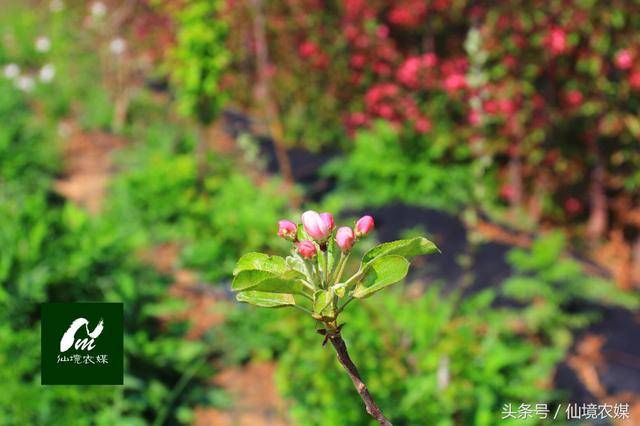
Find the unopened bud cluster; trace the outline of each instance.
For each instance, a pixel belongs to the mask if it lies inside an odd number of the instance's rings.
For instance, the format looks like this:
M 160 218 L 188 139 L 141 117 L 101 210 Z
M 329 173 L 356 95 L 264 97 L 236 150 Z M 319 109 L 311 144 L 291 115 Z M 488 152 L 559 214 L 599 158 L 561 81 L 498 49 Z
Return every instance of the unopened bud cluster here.
M 288 220 L 279 220 L 278 236 L 295 243 L 297 250 L 301 257 L 306 259 L 310 259 L 317 255 L 317 246 L 324 250 L 329 242 L 333 237 L 337 245 L 344 253 L 349 252 L 358 239 L 367 235 L 374 227 L 374 219 L 368 215 L 361 217 L 356 223 L 354 228 L 344 226 L 335 230 L 334 218 L 332 214 L 327 212 L 321 213 L 311 210 L 303 213 L 301 217 L 301 223 L 305 236 L 299 236 L 299 226 L 293 222 Z

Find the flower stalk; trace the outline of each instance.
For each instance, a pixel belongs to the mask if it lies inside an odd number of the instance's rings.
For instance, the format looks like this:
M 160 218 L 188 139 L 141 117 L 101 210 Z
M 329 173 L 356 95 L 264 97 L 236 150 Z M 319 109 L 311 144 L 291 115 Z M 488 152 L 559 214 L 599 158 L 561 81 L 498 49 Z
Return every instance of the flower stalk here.
M 340 259 L 338 263 L 338 265 L 336 269 L 336 274 L 333 278 L 332 281 L 335 283 L 340 283 L 341 278 L 350 253 L 345 254 L 344 252 L 341 252 Z

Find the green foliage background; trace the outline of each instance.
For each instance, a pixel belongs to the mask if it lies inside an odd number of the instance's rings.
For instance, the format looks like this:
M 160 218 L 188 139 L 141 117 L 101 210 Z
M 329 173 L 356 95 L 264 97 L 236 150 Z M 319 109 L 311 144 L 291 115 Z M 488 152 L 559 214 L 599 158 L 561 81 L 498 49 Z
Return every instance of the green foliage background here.
M 57 78 L 49 85 L 36 81 L 32 92 L 19 91 L 9 78 L 0 77 L 0 425 L 87 425 L 190 424 L 197 406 L 227 408 L 235 402 L 208 381 L 219 365 L 241 365 L 261 359 L 277 362 L 277 385 L 290 410 L 291 421 L 301 425 L 367 425 L 372 423 L 330 348 L 323 348 L 312 322 L 289 310 L 266 311 L 224 302 L 226 322 L 198 339 L 187 339 L 189 323 L 175 318 L 188 307 L 168 291 L 175 280 L 144 262 L 142 253 L 159 244 L 174 244 L 181 251 L 176 267 L 195 271 L 201 284 L 228 288 L 234 264 L 244 252 L 260 250 L 281 255 L 287 246 L 274 236 L 277 219 L 299 215 L 291 206 L 302 190 L 286 188 L 278 177 L 268 176 L 255 152 L 234 156 L 209 152 L 203 158 L 197 153 L 203 126 L 217 117 L 229 96 L 222 80 L 233 58 L 226 46 L 231 28 L 217 18 L 223 4 L 216 0 L 198 0 L 171 11 L 177 38 L 162 72 L 171 77 L 174 91 L 158 95 L 146 81 L 135 88 L 121 136 L 131 142 L 115 154 L 115 172 L 100 213 L 92 215 L 55 192 L 55 180 L 63 177 L 62 143 L 66 137 L 64 121 L 72 118 L 82 131 L 114 133 L 115 90 L 109 86 L 104 56 L 109 41 L 81 26 L 87 10 L 71 2 L 60 12 L 45 13 L 11 1 L 0 15 L 0 30 L 11 35 L 0 40 L 0 64 L 19 63 L 23 71 L 34 75 L 43 64 L 54 64 Z M 638 309 L 637 294 L 622 293 L 609 281 L 584 274 L 579 263 L 565 255 L 566 243 L 559 233 L 539 239 L 530 250 L 516 249 L 508 257 L 516 273 L 503 284 L 467 297 L 441 283 L 418 291 L 406 285 L 347 309 L 344 333 L 352 357 L 386 414 L 398 425 L 440 424 L 497 425 L 503 403 L 562 401 L 566 393 L 552 386 L 554 371 L 573 343 L 573 333 L 596 321 L 600 305 Z M 498 191 L 495 169 L 478 167 L 468 146 L 458 139 L 443 97 L 436 96 L 429 112 L 438 119 L 433 132 L 425 136 L 380 122 L 356 134 L 346 154 L 326 167 L 325 174 L 336 179 L 336 189 L 314 207 L 341 209 L 399 201 L 458 212 L 473 202 L 493 202 Z M 39 378 L 39 302 L 85 300 L 125 302 L 125 387 L 40 386 Z M 343 145 L 347 139 L 333 110 L 339 101 L 322 96 L 321 85 L 287 85 L 277 79 L 275 85 L 293 106 L 283 119 L 290 140 L 309 139 L 308 146 Z M 36 52 L 32 41 L 40 34 L 48 34 L 52 46 L 50 52 Z M 474 193 L 479 175 L 483 179 L 485 194 Z M 171 114 L 176 108 L 186 114 L 180 119 Z M 635 188 L 631 172 L 626 187 Z M 289 94 L 300 89 L 301 98 Z

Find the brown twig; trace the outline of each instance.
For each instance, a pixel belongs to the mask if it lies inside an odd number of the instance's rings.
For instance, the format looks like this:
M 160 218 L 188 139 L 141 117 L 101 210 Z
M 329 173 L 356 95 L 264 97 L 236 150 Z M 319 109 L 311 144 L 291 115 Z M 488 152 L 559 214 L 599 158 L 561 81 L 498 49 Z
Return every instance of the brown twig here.
M 385 418 L 382 412 L 373 399 L 364 382 L 363 382 L 355 365 L 350 358 L 347 349 L 346 345 L 339 331 L 334 334 L 328 334 L 329 340 L 335 349 L 339 361 L 347 372 L 365 405 L 367 413 L 377 420 L 380 425 L 387 426 L 392 426 L 391 422 Z

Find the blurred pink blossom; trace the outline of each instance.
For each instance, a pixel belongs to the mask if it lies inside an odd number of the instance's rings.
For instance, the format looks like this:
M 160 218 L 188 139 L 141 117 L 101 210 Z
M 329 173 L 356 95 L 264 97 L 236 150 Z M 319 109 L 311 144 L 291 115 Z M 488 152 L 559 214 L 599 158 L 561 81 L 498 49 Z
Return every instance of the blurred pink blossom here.
M 559 27 L 553 27 L 549 32 L 547 39 L 547 45 L 555 55 L 563 54 L 567 49 L 567 37 L 566 33 L 564 29 Z
M 622 70 L 627 70 L 631 68 L 633 64 L 633 57 L 631 52 L 627 49 L 624 49 L 617 52 L 615 56 L 614 60 L 616 67 Z
M 426 133 L 430 131 L 432 127 L 432 125 L 430 121 L 426 118 L 424 117 L 420 117 L 415 123 L 415 129 L 420 133 Z
M 455 73 L 450 75 L 445 78 L 444 85 L 445 90 L 450 93 L 457 91 L 466 87 L 466 78 L 464 74 Z

